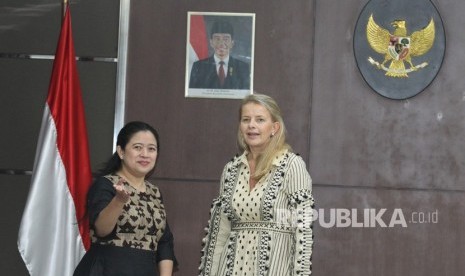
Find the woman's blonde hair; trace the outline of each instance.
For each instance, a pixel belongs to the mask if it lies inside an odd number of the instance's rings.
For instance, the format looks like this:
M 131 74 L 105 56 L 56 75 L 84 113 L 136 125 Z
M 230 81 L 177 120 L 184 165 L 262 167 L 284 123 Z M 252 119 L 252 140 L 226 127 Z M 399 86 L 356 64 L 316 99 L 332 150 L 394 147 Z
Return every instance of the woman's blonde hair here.
M 255 171 L 252 177 L 257 180 L 261 179 L 265 175 L 271 170 L 273 158 L 280 152 L 285 149 L 292 150 L 290 146 L 286 142 L 286 130 L 280 109 L 275 100 L 267 95 L 261 94 L 253 94 L 243 98 L 239 111 L 239 125 L 237 137 L 238 141 L 238 145 L 241 150 L 242 151 L 246 150 L 250 152 L 250 147 L 246 144 L 240 129 L 240 123 L 242 115 L 242 110 L 243 106 L 249 103 L 253 103 L 261 105 L 267 109 L 271 116 L 273 122 L 279 122 L 279 129 L 270 140 L 264 151 L 259 155 L 256 161 Z

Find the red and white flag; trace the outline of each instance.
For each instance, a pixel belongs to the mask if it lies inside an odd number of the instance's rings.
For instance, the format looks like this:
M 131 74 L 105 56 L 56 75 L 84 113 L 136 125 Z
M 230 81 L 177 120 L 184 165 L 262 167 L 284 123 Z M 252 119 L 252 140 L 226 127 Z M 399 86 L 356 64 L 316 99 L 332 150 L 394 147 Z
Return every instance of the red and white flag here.
M 190 28 L 188 49 L 189 51 L 189 73 L 193 63 L 198 60 L 208 58 L 208 42 L 209 40 L 207 34 L 206 27 L 203 15 L 196 15 L 194 14 L 190 16 Z
M 92 180 L 89 156 L 86 126 L 72 35 L 70 11 L 67 7 L 62 26 L 54 61 L 52 74 L 37 147 L 30 190 L 20 226 L 18 241 L 18 247 L 21 255 L 31 275 L 63 276 L 72 275 L 75 268 L 90 245 L 88 220 L 86 214 L 86 195 Z

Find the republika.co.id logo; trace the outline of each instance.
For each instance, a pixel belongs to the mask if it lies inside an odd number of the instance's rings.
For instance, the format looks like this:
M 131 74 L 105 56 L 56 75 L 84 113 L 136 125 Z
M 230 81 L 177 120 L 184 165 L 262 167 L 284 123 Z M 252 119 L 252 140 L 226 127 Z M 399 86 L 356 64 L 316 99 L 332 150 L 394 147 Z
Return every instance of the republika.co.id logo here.
M 350 209 L 342 208 L 331 208 L 329 209 L 312 209 L 306 210 L 300 209 L 291 211 L 287 209 L 283 209 L 277 210 L 277 222 L 280 224 L 293 227 L 299 227 L 299 224 L 312 222 L 317 223 L 324 228 L 345 228 L 349 227 L 358 228 L 374 228 L 379 227 L 383 228 L 406 227 L 410 224 L 435 224 L 439 222 L 439 213 L 437 209 L 433 211 L 420 211 L 406 212 L 400 208 L 396 208 L 390 211 L 386 208 L 377 209 L 371 208 L 358 209 L 354 208 Z

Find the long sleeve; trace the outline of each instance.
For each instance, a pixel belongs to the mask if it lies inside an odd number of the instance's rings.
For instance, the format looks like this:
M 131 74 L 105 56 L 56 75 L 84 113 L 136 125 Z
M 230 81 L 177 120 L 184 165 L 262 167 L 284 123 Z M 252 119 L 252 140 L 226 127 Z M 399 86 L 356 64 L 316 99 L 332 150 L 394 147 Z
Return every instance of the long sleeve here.
M 218 268 L 220 264 L 220 258 L 229 236 L 231 229 L 231 224 L 223 209 L 224 207 L 223 195 L 222 193 L 225 181 L 226 167 L 222 174 L 221 183 L 220 196 L 213 200 L 210 212 L 210 218 L 206 229 L 206 235 L 203 240 L 202 247 L 203 245 L 202 256 L 199 271 L 199 276 L 223 276 L 221 275 L 217 275 Z
M 88 193 L 87 202 L 88 213 L 89 217 L 90 226 L 91 230 L 96 232 L 95 223 L 102 210 L 104 210 L 113 199 L 116 193 L 116 191 L 111 181 L 105 177 L 98 177 L 92 185 Z M 111 233 L 110 233 L 104 237 L 94 237 L 100 241 L 108 241 L 114 239 L 116 234 L 116 230 L 117 226 L 115 225 Z
M 157 252 L 157 262 L 159 262 L 163 260 L 172 260 L 175 268 L 179 265 L 178 264 L 174 251 L 174 238 L 167 222 L 165 230 L 161 238 L 158 243 Z
M 313 245 L 312 216 L 314 202 L 312 194 L 312 180 L 301 157 L 297 156 L 291 161 L 287 174 L 287 179 L 286 183 L 289 195 L 289 203 L 295 216 L 295 237 L 294 260 L 294 266 L 293 275 L 305 276 L 311 274 L 311 260 Z

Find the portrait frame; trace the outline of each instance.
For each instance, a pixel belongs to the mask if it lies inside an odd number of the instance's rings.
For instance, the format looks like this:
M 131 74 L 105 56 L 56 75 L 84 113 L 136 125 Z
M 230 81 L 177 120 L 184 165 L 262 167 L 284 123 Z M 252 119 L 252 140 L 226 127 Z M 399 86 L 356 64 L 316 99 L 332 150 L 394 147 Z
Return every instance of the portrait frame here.
M 192 11 L 187 11 L 187 18 L 186 61 L 185 80 L 185 98 L 192 98 L 241 99 L 253 93 L 254 46 L 255 32 L 255 13 L 204 12 Z M 231 32 L 231 41 L 229 45 L 228 51 L 230 51 L 227 61 L 225 76 L 220 83 L 218 75 L 218 54 L 215 54 L 216 45 L 212 35 L 211 31 L 221 33 L 226 33 Z M 226 29 L 217 26 L 225 26 L 231 27 Z

